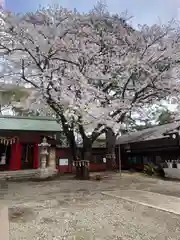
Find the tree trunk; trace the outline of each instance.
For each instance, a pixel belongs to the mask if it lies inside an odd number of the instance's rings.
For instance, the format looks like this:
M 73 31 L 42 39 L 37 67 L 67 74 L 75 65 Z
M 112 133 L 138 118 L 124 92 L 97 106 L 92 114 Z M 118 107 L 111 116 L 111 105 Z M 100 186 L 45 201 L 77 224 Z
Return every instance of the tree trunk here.
M 106 146 L 107 150 L 106 159 L 106 169 L 109 170 L 115 170 L 117 168 L 115 152 L 115 148 L 116 138 L 115 134 L 112 129 L 108 128 L 106 132 Z
M 77 146 L 73 132 L 72 134 L 69 133 L 68 137 L 68 141 L 70 146 L 72 157 L 73 159 L 71 160 L 76 161 L 77 159 L 78 151 Z
M 81 156 L 82 158 L 76 168 L 76 178 L 79 179 L 84 180 L 88 180 L 89 178 L 89 163 L 91 159 L 92 153 L 92 144 L 91 140 L 87 138 L 88 139 L 84 139 L 83 144 L 82 152 Z
M 53 109 L 56 114 L 57 119 L 61 118 L 60 119 L 60 123 L 62 124 L 63 130 L 69 144 L 71 150 L 72 158 L 73 156 L 73 161 L 76 161 L 77 159 L 77 145 L 75 139 L 74 133 L 74 129 L 72 130 L 71 131 L 71 126 L 69 126 L 65 116 L 62 107 L 57 104 L 49 93 L 48 89 L 47 91 L 48 97 L 46 99 L 48 105 Z M 57 122 L 59 122 L 58 120 Z
M 90 161 L 92 156 L 92 143 L 91 139 L 88 138 L 84 140 L 83 143 L 83 149 L 82 156 L 84 160 L 86 160 Z
M 84 155 L 83 159 L 86 160 L 91 161 L 92 153 L 92 149 L 90 148 L 87 149 L 87 147 L 84 152 L 83 150 L 83 157 Z
M 90 176 L 89 171 L 89 166 L 91 158 L 91 153 L 90 148 L 88 151 L 87 149 L 85 153 L 84 151 L 84 159 L 82 160 L 88 161 L 86 165 L 81 167 L 83 168 L 82 171 L 82 178 L 85 180 L 89 179 Z

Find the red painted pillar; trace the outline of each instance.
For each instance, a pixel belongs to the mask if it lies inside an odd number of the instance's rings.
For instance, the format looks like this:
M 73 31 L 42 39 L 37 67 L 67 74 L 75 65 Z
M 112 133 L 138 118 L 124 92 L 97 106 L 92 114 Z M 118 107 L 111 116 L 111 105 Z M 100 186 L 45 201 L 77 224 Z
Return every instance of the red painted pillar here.
M 14 157 L 16 149 L 16 144 L 15 143 L 11 145 L 11 152 L 9 166 L 9 170 L 14 170 L 14 165 L 15 157 Z
M 19 142 L 15 142 L 17 143 L 12 144 L 11 149 L 11 155 L 10 159 L 9 170 L 20 170 L 21 166 L 21 144 Z
M 34 146 L 33 153 L 34 151 L 33 156 L 33 168 L 36 169 L 39 167 L 39 152 L 38 143 L 35 143 Z

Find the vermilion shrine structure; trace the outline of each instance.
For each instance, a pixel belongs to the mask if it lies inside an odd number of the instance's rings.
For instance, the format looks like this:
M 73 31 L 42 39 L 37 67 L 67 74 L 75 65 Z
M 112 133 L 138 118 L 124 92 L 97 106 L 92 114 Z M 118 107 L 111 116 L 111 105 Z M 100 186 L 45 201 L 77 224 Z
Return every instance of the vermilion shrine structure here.
M 38 117 L 23 117 L 5 116 L 1 116 L 0 119 L 0 172 L 9 171 L 26 170 L 38 169 L 40 166 L 40 153 L 41 155 L 40 145 L 43 141 L 44 137 L 49 145 L 48 150 L 48 159 L 47 164 L 54 165 L 57 170 L 64 173 L 68 172 L 72 172 L 72 168 L 73 168 L 71 152 L 69 148 L 65 146 L 61 146 L 58 138 L 60 138 L 62 131 L 61 127 L 54 119 Z M 106 166 L 103 162 L 103 157 L 105 156 L 106 152 L 105 148 L 101 146 L 94 146 L 92 154 L 92 158 L 89 165 L 90 170 L 96 171 L 100 171 L 105 170 Z

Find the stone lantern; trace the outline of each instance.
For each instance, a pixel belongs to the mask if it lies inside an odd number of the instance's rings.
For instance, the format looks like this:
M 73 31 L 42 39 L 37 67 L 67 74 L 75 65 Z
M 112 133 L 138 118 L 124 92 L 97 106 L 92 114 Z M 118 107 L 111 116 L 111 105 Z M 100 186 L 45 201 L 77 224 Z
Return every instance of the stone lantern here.
M 48 150 L 50 146 L 51 145 L 47 143 L 47 140 L 44 136 L 42 143 L 38 144 L 38 145 L 40 148 L 40 166 L 41 176 L 43 177 L 47 177 L 48 173 L 47 162 L 47 158 L 49 154 Z

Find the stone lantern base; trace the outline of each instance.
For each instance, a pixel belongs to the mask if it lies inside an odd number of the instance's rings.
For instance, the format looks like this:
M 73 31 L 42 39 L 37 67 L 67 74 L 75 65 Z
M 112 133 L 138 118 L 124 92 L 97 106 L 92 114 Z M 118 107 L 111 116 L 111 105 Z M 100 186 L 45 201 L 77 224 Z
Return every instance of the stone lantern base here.
M 53 176 L 57 175 L 58 171 L 56 168 L 52 167 L 48 167 L 49 176 L 53 177 Z
M 41 179 L 45 179 L 53 177 L 57 175 L 58 170 L 53 168 L 51 168 L 49 167 L 44 169 L 40 168 L 38 172 L 38 177 Z
M 41 179 L 45 179 L 49 178 L 49 173 L 48 168 L 43 168 L 45 169 L 41 168 L 40 168 L 38 172 L 38 177 Z

